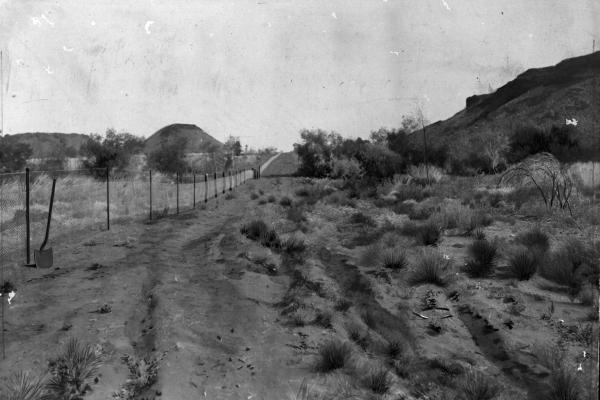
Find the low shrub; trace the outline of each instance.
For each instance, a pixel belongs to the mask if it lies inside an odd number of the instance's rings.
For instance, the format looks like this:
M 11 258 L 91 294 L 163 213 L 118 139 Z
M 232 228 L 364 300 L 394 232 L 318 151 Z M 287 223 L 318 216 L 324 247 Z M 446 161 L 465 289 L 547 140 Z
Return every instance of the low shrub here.
M 570 294 L 575 296 L 585 283 L 592 284 L 596 284 L 600 274 L 600 264 L 599 255 L 600 251 L 592 245 L 586 245 L 580 242 L 571 240 L 557 250 L 550 253 L 540 270 L 540 275 L 545 278 L 560 285 L 568 287 Z
M 291 221 L 296 223 L 300 223 L 306 221 L 306 216 L 305 218 L 304 212 L 302 208 L 297 206 L 292 206 L 287 209 L 287 216 L 286 214 L 287 219 Z
M 269 203 L 273 203 L 276 202 L 276 197 L 273 195 L 269 195 L 267 199 L 267 200 Z
M 408 213 L 409 218 L 412 220 L 427 220 L 434 213 L 435 209 L 436 208 L 430 207 L 413 207 Z
M 258 202 L 259 205 L 263 205 L 267 204 L 267 200 L 263 198 L 261 198 Z
M 447 274 L 450 265 L 450 261 L 444 258 L 439 252 L 431 250 L 432 251 L 424 251 L 419 257 L 409 277 L 409 282 L 411 285 L 428 284 L 432 284 L 443 287 L 448 283 Z
M 284 207 L 290 207 L 292 204 L 292 200 L 287 196 L 283 196 L 280 200 L 279 204 Z
M 332 324 L 333 316 L 332 312 L 327 310 L 323 310 L 318 312 L 313 322 L 314 324 L 322 327 L 327 329 L 332 328 Z
M 526 248 L 521 247 L 508 256 L 508 263 L 504 272 L 507 277 L 516 279 L 521 281 L 524 280 L 529 280 L 536 273 L 539 263 L 539 259 L 533 252 Z
M 337 311 L 344 312 L 348 310 L 352 305 L 352 302 L 346 299 L 339 299 L 335 304 L 334 309 Z
M 250 195 L 251 200 L 255 200 L 259 198 L 260 197 L 257 193 L 253 192 Z
M 272 248 L 276 248 L 280 247 L 280 241 L 278 236 L 275 230 L 271 229 L 264 221 L 260 220 L 254 220 L 249 223 L 242 226 L 240 230 L 245 236 L 252 240 L 259 241 L 263 246 Z
M 464 271 L 472 278 L 481 278 L 489 276 L 493 271 L 496 264 L 497 254 L 497 245 L 495 242 L 491 242 L 485 239 L 476 240 L 469 245 L 468 251 L 470 258 L 464 267 Z
M 398 185 L 393 192 L 394 195 L 399 202 L 402 202 L 406 200 L 410 200 L 421 201 L 426 198 L 431 197 L 432 194 L 430 188 L 423 188 L 422 186 L 413 184 L 409 184 L 405 185 Z
M 398 270 L 405 268 L 408 264 L 406 253 L 403 249 L 395 247 L 387 249 L 385 249 L 382 254 L 381 257 L 382 266 L 389 269 Z
M 232 192 L 228 192 L 225 196 L 225 200 L 231 200 L 236 198 L 235 194 Z
M 334 339 L 321 344 L 318 349 L 318 359 L 315 368 L 318 372 L 330 372 L 342 368 L 347 365 L 351 358 L 352 354 L 352 347 L 347 343 Z

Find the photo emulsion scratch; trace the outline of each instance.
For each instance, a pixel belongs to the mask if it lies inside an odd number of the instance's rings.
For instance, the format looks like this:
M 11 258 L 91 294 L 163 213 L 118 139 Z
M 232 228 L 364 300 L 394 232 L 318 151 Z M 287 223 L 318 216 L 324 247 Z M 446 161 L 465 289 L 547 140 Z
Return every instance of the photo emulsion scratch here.
M 228 0 L 119 1 L 115 0 L 0 0 L 0 399 L 15 400 L 343 400 L 599 400 L 600 191 L 600 0 Z

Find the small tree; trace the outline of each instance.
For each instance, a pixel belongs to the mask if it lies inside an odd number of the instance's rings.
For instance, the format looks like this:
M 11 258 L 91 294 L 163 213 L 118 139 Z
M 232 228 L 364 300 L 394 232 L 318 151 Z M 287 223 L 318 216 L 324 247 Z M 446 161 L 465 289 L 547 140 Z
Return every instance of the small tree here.
M 520 185 L 530 183 L 534 185 L 538 191 L 547 209 L 551 209 L 556 205 L 563 210 L 568 208 L 572 215 L 572 212 L 569 200 L 573 190 L 574 182 L 566 166 L 562 164 L 550 153 L 539 153 L 508 169 L 500 178 L 500 182 L 513 183 Z
M 21 170 L 26 166 L 27 160 L 32 156 L 32 149 L 29 144 L 21 143 L 12 143 L 5 138 L 0 138 L 0 171 L 5 172 L 9 172 Z
M 148 154 L 148 166 L 161 172 L 166 173 L 175 173 L 184 171 L 187 166 L 184 159 L 185 153 L 185 149 L 187 142 L 185 138 L 177 138 L 174 139 L 163 141 L 159 148 Z
M 332 157 L 333 149 L 339 144 L 344 141 L 339 134 L 333 132 L 327 133 L 319 129 L 314 131 L 302 130 L 300 133 L 303 143 L 298 143 L 294 144 L 294 150 L 297 154 L 300 160 L 299 174 L 304 176 L 321 177 L 325 177 L 331 172 L 332 162 Z
M 127 133 L 116 133 L 115 129 L 110 128 L 106 132 L 104 139 L 98 135 L 91 135 L 87 143 L 83 146 L 82 151 L 87 158 L 84 162 L 84 166 L 90 170 L 105 169 L 111 169 L 122 170 L 127 168 L 131 155 L 142 152 L 144 143 L 143 139 Z

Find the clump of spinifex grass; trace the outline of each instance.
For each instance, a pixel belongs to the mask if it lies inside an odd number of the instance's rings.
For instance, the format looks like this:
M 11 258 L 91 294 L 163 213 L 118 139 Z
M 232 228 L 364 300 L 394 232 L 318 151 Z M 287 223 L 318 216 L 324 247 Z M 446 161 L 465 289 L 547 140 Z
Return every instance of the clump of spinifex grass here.
M 477 239 L 469 246 L 468 250 L 470 258 L 465 265 L 464 270 L 470 277 L 477 278 L 487 277 L 492 273 L 496 264 L 497 254 L 497 246 L 495 242 L 491 242 L 485 239 Z
M 352 348 L 348 343 L 335 339 L 323 343 L 319 346 L 318 353 L 318 359 L 315 368 L 318 372 L 330 372 L 344 367 L 349 363 L 352 353 Z

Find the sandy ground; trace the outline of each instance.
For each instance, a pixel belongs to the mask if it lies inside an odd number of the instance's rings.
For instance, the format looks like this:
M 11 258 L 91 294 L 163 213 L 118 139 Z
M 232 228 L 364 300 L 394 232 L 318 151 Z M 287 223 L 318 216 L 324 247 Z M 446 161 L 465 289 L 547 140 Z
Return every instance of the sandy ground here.
M 356 372 L 319 375 L 312 371 L 318 344 L 332 337 L 348 340 L 346 325 L 352 321 L 360 323 L 361 313 L 368 309 L 376 319 L 371 332 L 374 344 L 402 337 L 420 361 L 409 378 L 393 377 L 389 398 L 441 398 L 447 388 L 436 382 L 442 379 L 423 363 L 438 357 L 485 371 L 505 387 L 500 399 L 524 399 L 549 373 L 540 365 L 532 348 L 537 342 L 555 342 L 566 330 L 561 325 L 580 326 L 587 309 L 559 293 L 539 289 L 538 281 L 518 282 L 489 279 L 474 281 L 459 274 L 447 289 L 426 285 L 411 288 L 406 282 L 407 271 L 390 272 L 360 260 L 366 247 L 348 245 L 359 230 L 347 220 L 359 209 L 373 216 L 377 222 L 407 219 L 359 200 L 355 208 L 318 202 L 308 213 L 303 236 L 308 247 L 301 262 L 295 262 L 240 235 L 242 223 L 261 217 L 285 237 L 298 227 L 285 218 L 286 209 L 277 203 L 263 201 L 268 195 L 294 197 L 294 192 L 301 184 L 299 179 L 271 178 L 247 183 L 235 190 L 235 198 L 210 200 L 206 208 L 152 222 L 142 221 L 114 225 L 109 232 L 87 232 L 54 244 L 55 269 L 49 271 L 22 269 L 11 274 L 18 292 L 14 302 L 6 310 L 6 359 L 0 362 L 0 381 L 17 369 L 43 373 L 47 361 L 70 336 L 100 347 L 104 360 L 99 379 L 87 399 L 107 399 L 127 380 L 127 369 L 120 359 L 123 354 L 161 358 L 158 381 L 137 398 L 192 399 L 293 399 L 305 377 L 319 387 L 330 387 L 350 377 L 353 392 L 366 395 Z M 470 238 L 446 235 L 438 248 L 460 265 L 464 260 Z M 300 326 L 290 323 L 289 308 L 295 305 L 309 321 L 323 309 L 333 312 L 330 328 L 309 322 Z M 520 221 L 515 225 L 497 222 L 485 229 L 488 236 L 509 237 L 529 225 Z M 577 369 L 577 356 L 590 347 L 566 335 L 570 364 Z M 356 348 L 358 363 L 385 362 L 376 346 L 364 352 Z M 443 310 L 420 311 L 420 302 L 429 290 Z M 594 359 L 580 360 L 592 380 Z M 334 311 L 340 299 L 349 300 L 350 308 L 344 311 Z M 516 316 L 508 308 L 515 301 L 524 306 Z M 552 303 L 554 312 L 550 318 L 540 318 Z M 251 201 L 250 194 L 262 191 L 263 196 Z M 433 321 L 442 328 L 439 333 L 430 327 Z M 412 314 L 415 310 L 427 316 L 427 320 Z M 372 291 L 364 289 L 363 280 L 371 284 Z

